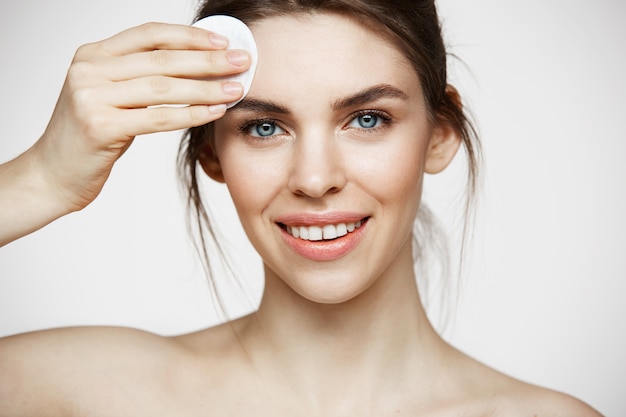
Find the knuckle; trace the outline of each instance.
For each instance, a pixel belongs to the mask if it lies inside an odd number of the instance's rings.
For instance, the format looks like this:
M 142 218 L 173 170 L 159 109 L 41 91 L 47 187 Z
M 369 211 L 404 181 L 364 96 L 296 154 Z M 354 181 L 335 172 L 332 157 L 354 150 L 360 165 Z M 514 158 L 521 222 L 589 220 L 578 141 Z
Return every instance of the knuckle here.
M 76 62 L 91 61 L 107 55 L 106 43 L 107 39 L 102 41 L 94 42 L 85 44 L 80 46 L 77 50 L 74 56 L 73 62 L 76 63 Z
M 200 45 L 202 46 L 207 44 L 208 40 L 207 33 L 205 29 L 200 29 L 192 26 L 188 26 L 185 30 L 186 30 L 186 35 L 194 45 Z
M 166 50 L 155 50 L 150 53 L 150 59 L 152 63 L 158 66 L 163 67 L 169 65 L 171 61 L 171 54 Z
M 85 136 L 94 140 L 101 137 L 106 135 L 109 128 L 109 124 L 105 115 L 101 113 L 90 113 L 89 115 L 84 117 L 82 121 L 82 131 Z
M 82 87 L 74 90 L 72 94 L 72 102 L 75 110 L 80 114 L 91 107 L 95 101 L 95 97 L 96 95 L 93 88 L 87 87 Z
M 138 29 L 144 33 L 146 35 L 150 35 L 154 34 L 157 30 L 157 26 L 159 26 L 154 22 L 147 22 L 138 26 Z
M 90 87 L 84 87 L 76 90 L 72 93 L 71 102 L 71 110 L 77 122 L 82 135 L 89 138 L 94 138 L 101 137 L 109 127 L 108 116 L 105 109 L 98 105 L 97 97 L 98 95 L 97 89 Z
M 72 88 L 78 88 L 83 85 L 89 80 L 92 75 L 94 71 L 93 65 L 88 62 L 84 61 L 79 61 L 81 62 L 76 62 L 71 65 L 68 71 L 67 78 L 68 85 Z
M 77 50 L 74 56 L 74 62 L 78 62 L 86 60 L 93 56 L 96 46 L 94 43 L 90 43 L 82 45 L 77 49 Z
M 140 33 L 140 35 L 144 37 L 153 41 L 158 41 L 162 34 L 162 25 L 154 22 L 149 22 L 141 25 L 137 28 Z M 161 42 L 156 42 L 159 43 Z
M 171 84 L 167 77 L 161 76 L 155 76 L 151 77 L 149 81 L 151 90 L 155 93 L 161 95 L 169 91 L 171 86 Z
M 198 126 L 198 125 L 206 123 L 206 111 L 201 111 L 202 109 L 197 106 L 189 106 L 187 109 L 188 113 L 188 117 L 190 122 L 189 125 L 194 126 Z
M 153 125 L 158 128 L 166 128 L 169 124 L 171 119 L 169 113 L 166 108 L 159 107 L 152 109 L 151 114 L 151 120 Z
M 220 100 L 218 99 L 224 96 L 221 82 L 209 81 L 203 81 L 202 86 L 203 84 L 203 97 L 205 97 L 207 101 L 213 102 L 213 100 Z
M 208 70 L 211 71 L 215 71 L 219 66 L 219 61 L 220 63 L 219 55 L 221 55 L 217 52 L 207 52 L 205 55 L 206 62 L 208 66 Z

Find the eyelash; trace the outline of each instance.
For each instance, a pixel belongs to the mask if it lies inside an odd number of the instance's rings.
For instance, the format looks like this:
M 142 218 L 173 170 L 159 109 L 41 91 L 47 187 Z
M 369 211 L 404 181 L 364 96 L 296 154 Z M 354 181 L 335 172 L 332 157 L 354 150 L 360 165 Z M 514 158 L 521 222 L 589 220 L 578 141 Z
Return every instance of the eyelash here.
M 349 120 L 346 126 L 349 126 L 352 122 L 356 121 L 359 117 L 366 116 L 373 116 L 379 119 L 380 126 L 376 126 L 369 128 L 357 127 L 353 128 L 366 133 L 375 133 L 382 129 L 387 127 L 393 122 L 392 117 L 388 113 L 378 110 L 361 110 L 351 115 Z
M 253 127 L 258 126 L 265 124 L 270 124 L 274 125 L 282 130 L 284 130 L 276 120 L 268 118 L 261 118 L 259 119 L 254 119 L 248 120 L 243 123 L 236 129 L 241 133 L 252 140 L 266 140 L 269 138 L 276 136 L 276 133 L 268 136 L 256 136 L 251 134 L 250 131 Z
M 349 125 L 355 121 L 360 117 L 365 116 L 373 116 L 379 119 L 380 125 L 369 128 L 359 127 L 351 127 L 367 134 L 370 133 L 375 133 L 389 126 L 393 122 L 392 118 L 388 113 L 378 110 L 362 110 L 350 115 L 348 122 L 344 125 L 344 129 L 350 129 Z M 266 118 L 245 120 L 237 129 L 240 132 L 252 140 L 257 140 L 261 141 L 269 139 L 276 136 L 281 135 L 281 133 L 268 135 L 269 136 L 257 136 L 250 133 L 250 130 L 255 127 L 265 124 L 270 124 L 281 130 L 286 131 L 276 119 Z

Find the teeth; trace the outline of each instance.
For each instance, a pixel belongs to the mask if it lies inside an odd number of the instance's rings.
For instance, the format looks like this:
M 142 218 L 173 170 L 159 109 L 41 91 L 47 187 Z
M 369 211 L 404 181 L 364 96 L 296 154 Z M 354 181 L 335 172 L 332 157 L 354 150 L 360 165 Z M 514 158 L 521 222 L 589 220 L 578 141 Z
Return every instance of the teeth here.
M 317 226 L 312 226 L 308 228 L 309 232 L 309 240 L 312 241 L 318 241 L 323 239 L 323 235 L 322 228 Z
M 286 228 L 289 234 L 296 238 L 312 241 L 330 240 L 347 235 L 357 229 L 362 225 L 362 220 L 355 223 L 346 223 L 332 224 L 321 226 L 289 226 Z
M 337 233 L 337 228 L 333 225 L 327 225 L 323 227 L 322 231 L 323 233 L 323 237 L 325 240 L 337 238 L 338 234 Z

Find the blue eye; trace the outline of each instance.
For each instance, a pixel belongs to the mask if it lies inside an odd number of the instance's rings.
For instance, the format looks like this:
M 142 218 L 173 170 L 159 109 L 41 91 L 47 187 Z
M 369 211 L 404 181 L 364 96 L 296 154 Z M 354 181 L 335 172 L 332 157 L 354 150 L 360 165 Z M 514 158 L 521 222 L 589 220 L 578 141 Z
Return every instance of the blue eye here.
M 281 134 L 285 133 L 284 130 L 277 126 L 276 123 L 269 121 L 263 121 L 265 122 L 254 123 L 248 127 L 248 132 L 251 136 L 258 137 L 269 137 L 277 134 Z
M 366 112 L 368 113 L 363 113 L 353 118 L 350 122 L 348 126 L 352 128 L 363 129 L 374 129 L 379 127 L 383 124 L 388 121 L 385 117 L 376 114 L 371 112 Z
M 357 117 L 357 121 L 360 127 L 365 128 L 371 128 L 375 127 L 378 123 L 378 117 L 374 115 L 364 115 Z

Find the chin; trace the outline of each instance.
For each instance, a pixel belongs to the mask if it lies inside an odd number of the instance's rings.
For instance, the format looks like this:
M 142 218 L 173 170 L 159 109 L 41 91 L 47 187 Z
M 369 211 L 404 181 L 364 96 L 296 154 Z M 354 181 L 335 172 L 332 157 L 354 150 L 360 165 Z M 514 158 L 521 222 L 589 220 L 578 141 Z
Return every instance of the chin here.
M 318 304 L 331 305 L 337 305 L 346 303 L 356 299 L 369 289 L 371 282 L 364 279 L 362 274 L 359 278 L 345 274 L 329 273 L 322 276 L 311 276 L 304 278 L 298 282 L 290 283 L 286 283 L 297 295 L 310 302 Z

